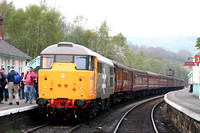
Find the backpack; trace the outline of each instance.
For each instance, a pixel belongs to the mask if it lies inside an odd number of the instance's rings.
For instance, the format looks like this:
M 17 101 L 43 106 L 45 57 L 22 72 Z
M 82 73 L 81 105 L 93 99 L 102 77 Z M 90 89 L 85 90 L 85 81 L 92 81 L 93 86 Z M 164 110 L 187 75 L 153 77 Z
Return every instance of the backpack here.
M 14 82 L 15 84 L 19 84 L 21 81 L 21 77 L 15 70 L 14 78 Z

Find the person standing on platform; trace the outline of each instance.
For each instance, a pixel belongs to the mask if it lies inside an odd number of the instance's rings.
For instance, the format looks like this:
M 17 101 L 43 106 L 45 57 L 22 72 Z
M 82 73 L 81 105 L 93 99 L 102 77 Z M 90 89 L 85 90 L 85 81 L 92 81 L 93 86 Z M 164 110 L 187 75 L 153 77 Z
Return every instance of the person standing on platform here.
M 7 101 L 8 95 L 8 87 L 6 86 L 8 86 L 6 82 L 6 80 L 4 80 L 3 86 L 3 90 L 5 94 L 5 101 Z M 5 79 L 6 79 L 5 69 L 3 68 L 2 67 L 1 71 L 4 75 Z
M 32 104 L 34 92 L 35 87 L 34 89 L 34 81 L 38 80 L 37 79 L 37 74 L 33 72 L 33 68 L 31 67 L 29 67 L 29 71 L 25 74 L 23 81 L 25 82 L 24 91 L 25 96 L 26 100 L 25 103 L 27 103 L 30 99 L 30 104 Z
M 19 97 L 18 84 L 15 84 L 14 81 L 14 77 L 15 73 L 13 65 L 11 68 L 10 66 L 10 70 L 6 78 L 6 82 L 8 83 L 9 99 L 9 105 L 12 105 L 12 103 L 13 97 L 12 99 L 13 92 L 14 90 L 16 100 L 16 104 L 19 105 Z
M 0 72 L 0 104 L 3 104 L 2 100 L 3 102 L 3 90 L 5 86 L 5 80 L 4 69 L 2 68 Z
M 22 80 L 19 85 L 20 91 L 20 99 L 24 99 L 24 82 Z M 24 75 L 23 71 L 21 74 L 21 79 L 23 79 Z
M 193 92 L 193 83 L 192 85 L 191 83 L 189 92 Z

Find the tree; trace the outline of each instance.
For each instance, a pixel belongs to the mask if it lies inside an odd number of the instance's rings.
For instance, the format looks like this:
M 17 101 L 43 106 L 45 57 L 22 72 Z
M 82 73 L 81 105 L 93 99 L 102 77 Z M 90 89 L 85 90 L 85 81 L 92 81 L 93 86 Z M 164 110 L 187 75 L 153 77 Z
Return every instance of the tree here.
M 198 38 L 197 39 L 195 47 L 197 47 L 197 49 L 200 49 L 200 37 Z
M 48 46 L 59 42 L 63 40 L 63 38 L 64 34 L 62 29 L 64 24 L 62 15 L 57 11 L 53 8 L 49 8 L 44 4 L 39 6 L 35 5 L 33 5 L 26 7 L 26 10 L 20 9 L 15 10 L 15 9 L 12 5 L 12 3 L 7 4 L 5 0 L 4 2 L 0 4 L 1 9 L 4 15 L 4 30 L 5 40 L 19 49 L 30 56 L 34 58 L 39 55 L 42 50 Z
M 15 9 L 14 5 L 13 7 L 13 2 L 7 3 L 7 1 L 6 0 L 2 0 L 2 2 L 0 2 L 0 16 L 1 16 L 5 19 L 7 19 L 5 18 L 10 16 L 11 13 L 12 15 L 12 11 L 16 10 Z M 4 24 L 5 22 L 6 20 L 4 20 Z

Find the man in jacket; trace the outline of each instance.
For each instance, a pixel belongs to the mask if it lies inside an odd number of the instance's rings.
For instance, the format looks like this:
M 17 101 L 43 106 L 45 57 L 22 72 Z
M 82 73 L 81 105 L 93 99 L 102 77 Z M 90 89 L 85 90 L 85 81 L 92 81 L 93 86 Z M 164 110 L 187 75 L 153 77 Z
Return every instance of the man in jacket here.
M 34 89 L 34 81 L 38 80 L 37 79 L 37 74 L 33 72 L 33 68 L 31 67 L 29 67 L 29 72 L 26 73 L 23 80 L 25 82 L 24 91 L 24 92 L 26 99 L 25 103 L 27 103 L 30 99 L 30 104 L 32 104 L 34 91 L 35 87 Z
M 6 78 L 6 81 L 8 84 L 9 100 L 9 105 L 12 105 L 12 101 L 13 99 L 12 98 L 13 92 L 14 90 L 16 100 L 16 104 L 19 105 L 19 97 L 18 84 L 15 84 L 14 81 L 14 76 L 15 74 L 14 67 L 10 67 L 10 70 Z

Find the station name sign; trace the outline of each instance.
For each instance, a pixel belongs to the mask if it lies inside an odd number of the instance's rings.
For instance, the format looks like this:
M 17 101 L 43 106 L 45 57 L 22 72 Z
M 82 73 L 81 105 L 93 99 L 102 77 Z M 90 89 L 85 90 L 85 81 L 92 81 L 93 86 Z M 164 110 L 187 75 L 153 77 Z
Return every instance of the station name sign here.
M 196 55 L 195 58 L 195 63 L 200 63 L 200 55 Z
M 185 66 L 194 66 L 195 64 L 195 62 L 185 62 Z
M 186 62 L 184 63 L 186 67 L 187 66 L 195 66 L 195 63 L 198 67 L 199 66 L 200 60 L 200 55 L 195 55 L 195 59 L 194 62 Z

